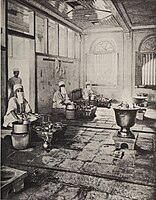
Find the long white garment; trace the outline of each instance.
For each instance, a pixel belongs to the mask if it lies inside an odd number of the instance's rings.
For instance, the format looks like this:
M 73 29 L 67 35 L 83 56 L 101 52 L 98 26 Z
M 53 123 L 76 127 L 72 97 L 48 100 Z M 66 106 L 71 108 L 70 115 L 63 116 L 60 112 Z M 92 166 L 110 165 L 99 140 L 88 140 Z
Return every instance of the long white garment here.
M 84 88 L 82 92 L 83 99 L 88 100 L 90 95 L 91 97 L 91 99 L 93 95 L 94 97 L 94 93 L 91 89 L 85 88 Z
M 53 100 L 53 108 L 65 108 L 65 105 L 63 105 L 70 102 L 69 98 L 67 94 L 62 95 L 60 91 L 58 90 L 54 93 Z
M 3 125 L 4 127 L 11 126 L 12 126 L 12 123 L 18 120 L 16 119 L 15 119 L 11 112 L 12 111 L 14 111 L 17 116 L 20 117 L 20 113 L 22 112 L 27 113 L 31 112 L 31 108 L 26 99 L 25 98 L 23 104 L 20 105 L 17 98 L 15 97 L 13 97 L 9 100 L 8 107 L 5 117 L 4 115 L 4 121 Z

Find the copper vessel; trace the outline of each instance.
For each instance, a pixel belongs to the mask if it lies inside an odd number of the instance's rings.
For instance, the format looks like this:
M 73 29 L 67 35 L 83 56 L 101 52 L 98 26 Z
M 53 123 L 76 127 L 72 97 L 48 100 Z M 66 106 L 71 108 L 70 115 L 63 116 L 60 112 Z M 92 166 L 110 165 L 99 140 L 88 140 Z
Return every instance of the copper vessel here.
M 113 108 L 115 112 L 116 121 L 117 125 L 121 127 L 119 131 L 118 129 L 118 136 L 120 137 L 135 138 L 135 137 L 131 130 L 130 129 L 131 127 L 135 125 L 136 116 L 138 109 L 139 108 Z

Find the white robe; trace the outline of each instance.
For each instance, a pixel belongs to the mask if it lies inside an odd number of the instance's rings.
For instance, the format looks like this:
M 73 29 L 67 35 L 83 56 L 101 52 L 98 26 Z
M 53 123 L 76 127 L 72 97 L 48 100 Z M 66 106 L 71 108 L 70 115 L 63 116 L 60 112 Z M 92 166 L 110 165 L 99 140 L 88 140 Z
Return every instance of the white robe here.
M 21 118 L 20 112 L 23 111 L 21 112 L 27 113 L 31 112 L 31 108 L 26 99 L 24 99 L 24 101 L 22 105 L 22 110 L 20 110 L 20 105 L 17 98 L 15 97 L 13 97 L 9 100 L 8 107 L 5 117 L 4 115 L 4 121 L 3 125 L 4 127 L 11 126 L 12 128 L 12 123 L 18 120 L 12 115 L 11 111 L 14 111 L 16 115 L 20 118 Z
M 94 93 L 91 89 L 85 88 L 84 88 L 82 92 L 83 99 L 88 100 L 89 100 L 89 95 L 91 97 L 91 101 L 95 96 Z
M 69 98 L 67 94 L 63 95 L 62 94 L 58 89 L 54 94 L 53 99 L 53 108 L 65 108 L 66 107 L 65 104 L 70 103 L 70 102 Z

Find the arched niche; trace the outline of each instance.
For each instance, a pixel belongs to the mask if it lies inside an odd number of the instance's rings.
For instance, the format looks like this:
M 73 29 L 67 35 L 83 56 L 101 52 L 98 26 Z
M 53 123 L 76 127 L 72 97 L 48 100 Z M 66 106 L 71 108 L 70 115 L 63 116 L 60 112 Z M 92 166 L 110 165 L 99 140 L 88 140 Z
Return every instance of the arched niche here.
M 114 42 L 110 40 L 102 39 L 98 39 L 94 41 L 91 45 L 89 53 L 92 54 L 100 54 L 109 53 L 116 52 L 116 46 Z
M 93 86 L 100 87 L 117 87 L 118 82 L 117 84 L 118 64 L 118 56 L 119 58 L 116 48 L 117 50 L 115 43 L 111 40 L 104 38 L 98 38 L 100 39 L 96 39 L 91 45 L 89 50 L 89 54 L 87 56 L 86 60 L 87 68 L 86 73 L 87 71 L 87 80 L 91 80 Z
M 141 85 L 147 88 L 155 88 L 156 86 L 156 35 L 148 35 L 141 41 L 138 50 L 138 52 L 136 52 L 136 63 L 135 76 L 136 86 Z
M 149 52 L 156 52 L 156 35 L 148 35 L 148 36 L 144 38 L 141 42 L 139 46 L 139 51 L 140 53 Z

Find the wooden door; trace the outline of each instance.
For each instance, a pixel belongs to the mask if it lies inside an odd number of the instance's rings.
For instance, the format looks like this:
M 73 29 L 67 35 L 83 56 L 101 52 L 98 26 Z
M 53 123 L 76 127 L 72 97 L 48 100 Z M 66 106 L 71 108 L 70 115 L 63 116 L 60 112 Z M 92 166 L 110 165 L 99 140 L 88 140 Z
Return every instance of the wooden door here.
M 50 113 L 52 112 L 52 108 L 53 102 L 52 104 L 53 95 L 55 91 L 55 87 L 54 72 L 55 68 L 54 70 L 55 65 L 54 60 L 46 58 L 45 56 L 37 56 L 37 109 L 39 113 Z

